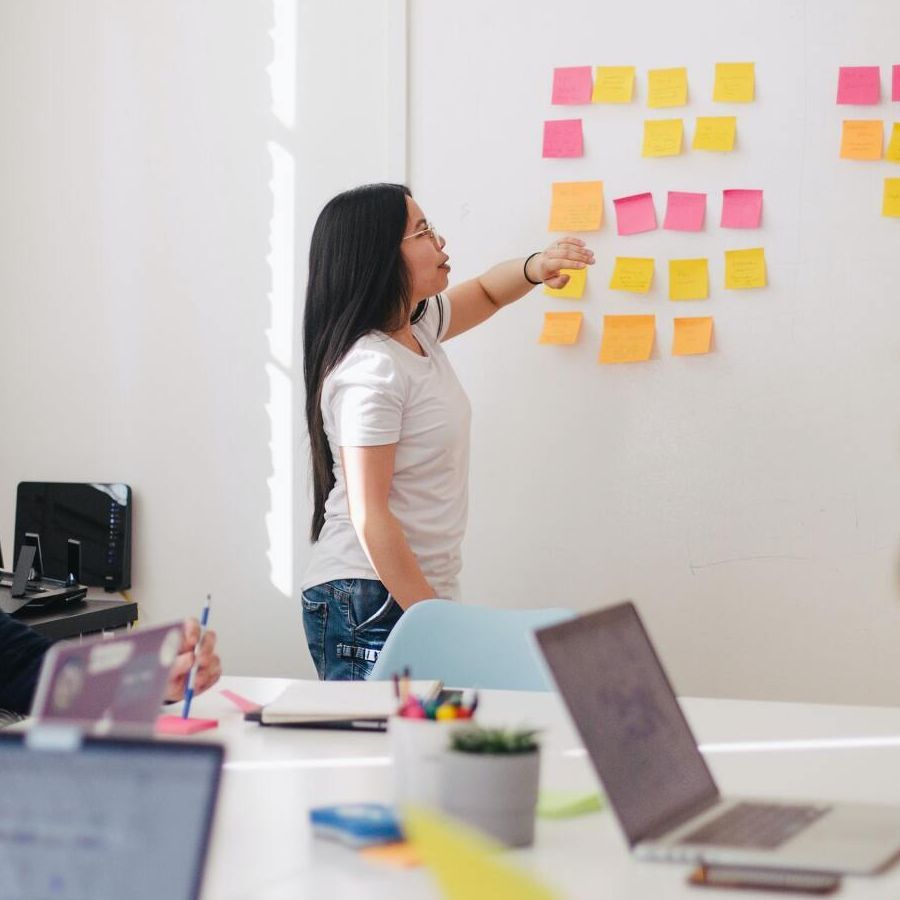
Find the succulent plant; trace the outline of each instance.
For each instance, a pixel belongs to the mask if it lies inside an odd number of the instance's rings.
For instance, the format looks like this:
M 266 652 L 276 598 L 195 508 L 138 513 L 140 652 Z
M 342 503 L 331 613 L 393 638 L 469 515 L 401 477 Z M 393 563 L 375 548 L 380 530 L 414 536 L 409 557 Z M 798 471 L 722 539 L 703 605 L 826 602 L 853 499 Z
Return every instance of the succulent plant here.
M 537 729 L 516 729 L 486 728 L 474 726 L 454 732 L 451 736 L 451 749 L 458 752 L 477 754 L 492 754 L 497 755 L 530 753 L 538 750 Z

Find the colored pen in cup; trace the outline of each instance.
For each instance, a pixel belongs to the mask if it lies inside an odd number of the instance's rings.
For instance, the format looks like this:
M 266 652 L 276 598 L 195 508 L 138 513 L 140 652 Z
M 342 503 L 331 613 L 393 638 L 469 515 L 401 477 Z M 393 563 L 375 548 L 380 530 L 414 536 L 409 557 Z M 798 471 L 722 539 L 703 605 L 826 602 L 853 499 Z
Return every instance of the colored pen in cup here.
M 195 660 L 188 673 L 186 682 L 182 718 L 187 719 L 190 713 L 190 708 L 194 693 L 194 685 L 196 678 L 199 665 L 197 658 L 206 632 L 209 617 L 211 601 L 211 595 L 207 594 L 205 603 L 200 616 L 200 634 L 197 643 L 194 648 Z

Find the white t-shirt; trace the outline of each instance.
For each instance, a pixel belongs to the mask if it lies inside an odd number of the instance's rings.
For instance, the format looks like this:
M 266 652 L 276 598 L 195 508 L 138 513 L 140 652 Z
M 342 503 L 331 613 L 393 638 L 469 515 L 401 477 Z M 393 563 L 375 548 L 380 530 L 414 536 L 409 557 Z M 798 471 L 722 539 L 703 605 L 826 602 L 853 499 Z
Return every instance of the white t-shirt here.
M 334 461 L 335 483 L 326 501 L 324 524 L 303 578 L 302 590 L 328 581 L 353 578 L 378 579 L 350 521 L 340 447 L 397 444 L 394 471 L 388 503 L 400 525 L 424 575 L 438 597 L 456 598 L 461 564 L 460 548 L 467 519 L 470 404 L 439 341 L 449 327 L 450 303 L 442 297 L 430 298 L 425 315 L 411 328 L 426 355 L 421 356 L 379 331 L 361 337 L 324 381 L 321 404 L 325 431 Z

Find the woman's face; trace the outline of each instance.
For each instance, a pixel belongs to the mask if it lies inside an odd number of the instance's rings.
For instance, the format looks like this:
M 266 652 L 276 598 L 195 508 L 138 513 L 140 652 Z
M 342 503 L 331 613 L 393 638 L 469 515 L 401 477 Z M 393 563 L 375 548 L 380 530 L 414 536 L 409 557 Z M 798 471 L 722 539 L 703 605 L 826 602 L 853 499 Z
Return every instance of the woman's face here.
M 435 232 L 429 230 L 429 225 L 420 207 L 410 196 L 406 200 L 408 212 L 407 225 L 401 245 L 401 251 L 411 280 L 411 300 L 413 305 L 424 299 L 436 295 L 447 288 L 450 268 L 448 264 L 449 257 L 443 252 L 445 241 Z

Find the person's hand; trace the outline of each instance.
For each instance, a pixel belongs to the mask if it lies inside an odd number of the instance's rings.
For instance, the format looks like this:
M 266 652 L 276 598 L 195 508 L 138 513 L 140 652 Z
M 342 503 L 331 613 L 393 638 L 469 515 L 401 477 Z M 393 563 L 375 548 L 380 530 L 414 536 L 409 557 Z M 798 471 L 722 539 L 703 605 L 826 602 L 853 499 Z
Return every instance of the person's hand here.
M 192 618 L 184 621 L 182 639 L 178 654 L 172 666 L 167 684 L 165 697 L 170 703 L 184 698 L 187 676 L 196 659 L 198 663 L 198 668 L 193 686 L 195 695 L 201 693 L 217 682 L 221 674 L 221 661 L 215 652 L 216 636 L 215 631 L 207 630 L 198 649 L 197 644 L 201 631 L 199 623 L 196 619 Z
M 531 259 L 528 265 L 528 274 L 533 281 L 539 281 L 554 289 L 563 288 L 569 279 L 569 275 L 561 273 L 560 269 L 579 269 L 595 263 L 594 255 L 581 239 L 571 236 L 566 236 L 554 242 L 542 252 Z

